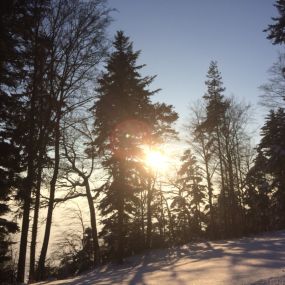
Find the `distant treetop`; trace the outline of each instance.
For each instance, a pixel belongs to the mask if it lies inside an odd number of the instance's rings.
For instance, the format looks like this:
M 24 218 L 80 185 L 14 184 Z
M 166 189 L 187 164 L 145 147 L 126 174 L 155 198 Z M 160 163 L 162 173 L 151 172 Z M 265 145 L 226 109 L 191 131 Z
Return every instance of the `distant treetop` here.
M 272 19 L 274 22 L 274 24 L 269 25 L 267 29 L 263 30 L 268 33 L 267 38 L 272 41 L 273 44 L 284 44 L 285 42 L 285 0 L 277 0 L 275 4 L 273 5 L 277 8 L 279 15 L 279 17 L 273 17 Z

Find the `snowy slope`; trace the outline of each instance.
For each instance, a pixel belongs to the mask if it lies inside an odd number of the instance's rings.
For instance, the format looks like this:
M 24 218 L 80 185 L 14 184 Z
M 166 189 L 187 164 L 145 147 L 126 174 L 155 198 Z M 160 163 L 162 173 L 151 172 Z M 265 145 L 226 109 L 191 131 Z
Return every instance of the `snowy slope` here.
M 237 240 L 227 241 L 206 242 L 187 245 L 170 249 L 154 250 L 142 256 L 134 256 L 128 259 L 124 266 L 106 266 L 80 276 L 70 279 L 40 283 L 52 285 L 62 284 L 73 285 L 107 285 L 111 284 L 132 285 L 220 285 L 243 285 L 250 284 L 261 285 L 265 284 L 276 285 L 285 285 L 285 231 L 275 232 L 276 233 L 267 234 L 253 238 L 245 238 Z

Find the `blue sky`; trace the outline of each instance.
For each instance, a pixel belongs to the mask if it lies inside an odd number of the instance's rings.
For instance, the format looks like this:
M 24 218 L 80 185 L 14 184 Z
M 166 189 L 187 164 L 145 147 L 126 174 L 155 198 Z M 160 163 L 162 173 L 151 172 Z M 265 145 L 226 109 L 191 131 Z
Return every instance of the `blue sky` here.
M 258 86 L 266 82 L 268 76 L 267 71 L 277 57 L 278 46 L 273 46 L 263 31 L 271 22 L 271 17 L 276 16 L 277 12 L 273 0 L 127 0 L 109 0 L 109 7 L 118 9 L 112 15 L 114 19 L 109 31 L 111 37 L 118 30 L 123 30 L 126 34 L 133 41 L 135 50 L 142 50 L 139 62 L 147 65 L 143 70 L 143 75 L 158 75 L 150 89 L 162 88 L 161 92 L 154 96 L 154 101 L 162 101 L 174 105 L 181 118 L 179 123 L 184 123 L 189 113 L 189 105 L 202 97 L 205 91 L 204 83 L 210 60 L 217 60 L 226 89 L 226 95 L 233 95 L 242 100 L 253 105 L 257 105 L 259 93 Z

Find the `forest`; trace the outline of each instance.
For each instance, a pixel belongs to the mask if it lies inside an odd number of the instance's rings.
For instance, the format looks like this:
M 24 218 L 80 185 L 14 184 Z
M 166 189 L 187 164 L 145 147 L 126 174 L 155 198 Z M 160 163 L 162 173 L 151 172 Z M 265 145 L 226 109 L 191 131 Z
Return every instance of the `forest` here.
M 31 283 L 51 277 L 64 278 L 110 262 L 122 264 L 126 257 L 152 249 L 184 244 L 193 241 L 233 238 L 285 228 L 285 53 L 281 53 L 270 70 L 268 80 L 260 88 L 260 101 L 268 112 L 260 132 L 260 142 L 253 146 L 249 129 L 251 106 L 227 95 L 217 60 L 212 60 L 205 76 L 205 91 L 198 104 L 193 104 L 183 134 L 175 127 L 179 116 L 172 105 L 152 99 L 160 90 L 153 90 L 151 85 L 156 79 L 155 75 L 143 75 L 144 64 L 138 63 L 141 52 L 134 50 L 132 41 L 124 31 L 118 31 L 111 39 L 106 31 L 112 20 L 112 9 L 105 0 L 1 0 L 0 8 L 0 284 L 13 284 L 27 280 Z M 53 250 L 57 255 L 50 255 L 51 234 L 55 227 L 53 223 L 55 212 L 74 201 L 85 201 L 89 217 L 83 217 L 79 202 L 75 218 L 81 225 L 77 231 L 70 232 Z M 285 46 L 285 0 L 276 0 L 275 6 L 279 16 L 269 20 L 263 35 L 275 45 Z M 182 141 L 184 146 L 180 157 L 167 157 L 172 150 L 181 146 Z

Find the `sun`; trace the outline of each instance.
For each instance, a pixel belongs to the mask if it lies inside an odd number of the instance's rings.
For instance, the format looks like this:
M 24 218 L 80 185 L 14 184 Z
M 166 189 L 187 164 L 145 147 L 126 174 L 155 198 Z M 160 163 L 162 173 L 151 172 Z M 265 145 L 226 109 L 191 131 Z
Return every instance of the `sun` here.
M 165 170 L 167 165 L 167 161 L 166 157 L 161 151 L 157 150 L 147 150 L 145 153 L 145 164 L 153 170 L 158 171 L 163 171 Z

